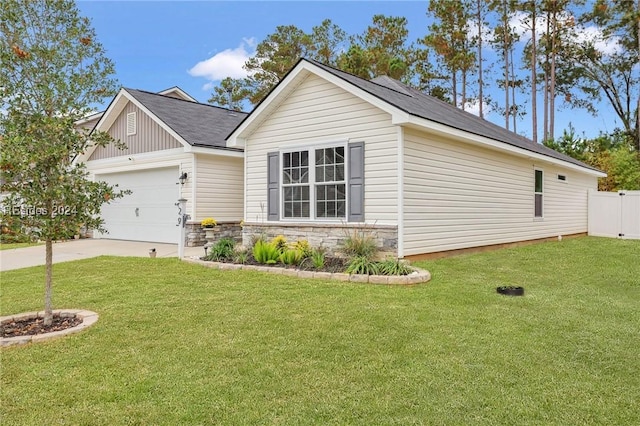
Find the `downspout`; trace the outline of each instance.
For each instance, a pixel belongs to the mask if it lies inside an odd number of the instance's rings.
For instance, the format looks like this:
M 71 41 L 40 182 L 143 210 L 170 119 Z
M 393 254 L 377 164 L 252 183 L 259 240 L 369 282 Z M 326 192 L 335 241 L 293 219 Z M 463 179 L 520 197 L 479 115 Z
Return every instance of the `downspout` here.
M 397 140 L 398 144 L 397 153 L 397 194 L 398 200 L 397 204 L 398 208 L 397 213 L 397 251 L 398 249 L 397 258 L 404 258 L 404 128 L 401 126 L 397 126 Z
M 192 154 L 192 161 L 191 184 L 191 207 L 192 205 L 191 220 L 195 222 L 198 218 L 196 216 L 197 208 L 197 200 L 196 196 L 197 192 L 197 160 L 196 158 L 197 154 Z

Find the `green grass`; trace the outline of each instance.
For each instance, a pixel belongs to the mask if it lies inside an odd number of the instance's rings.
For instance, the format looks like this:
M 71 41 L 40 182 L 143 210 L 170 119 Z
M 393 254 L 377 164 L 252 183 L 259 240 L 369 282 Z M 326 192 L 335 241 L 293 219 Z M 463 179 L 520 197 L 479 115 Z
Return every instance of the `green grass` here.
M 168 259 L 100 258 L 55 265 L 54 304 L 58 307 L 90 309 L 101 314 L 98 323 L 83 333 L 48 342 L 1 350 L 0 423 L 4 425 L 60 424 L 77 425 L 311 424 L 556 425 L 640 425 L 640 261 L 640 241 L 583 238 L 419 263 L 433 273 L 431 283 L 413 287 L 393 287 L 310 280 L 246 271 L 217 271 Z M 43 267 L 1 273 L 0 311 L 4 314 L 42 309 Z M 498 285 L 524 285 L 526 297 L 505 297 L 494 292 Z
M 0 243 L 0 250 L 4 250 L 21 248 L 39 245 L 42 243 Z

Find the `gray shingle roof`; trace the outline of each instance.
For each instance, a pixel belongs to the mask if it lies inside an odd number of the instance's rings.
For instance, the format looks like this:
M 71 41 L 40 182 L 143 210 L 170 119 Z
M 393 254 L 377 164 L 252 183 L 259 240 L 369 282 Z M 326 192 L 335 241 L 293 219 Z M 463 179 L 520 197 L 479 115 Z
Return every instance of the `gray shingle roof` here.
M 231 111 L 227 109 L 205 104 L 197 103 L 154 93 L 133 89 L 125 88 L 125 90 L 192 146 L 218 148 L 237 150 L 237 148 L 227 148 L 225 139 L 238 124 L 246 117 L 248 113 Z
M 319 67 L 337 77 L 352 84 L 357 87 L 411 115 L 435 122 L 476 135 L 485 137 L 532 152 L 577 165 L 592 170 L 599 170 L 577 160 L 517 134 L 455 107 L 450 104 L 425 94 L 398 81 L 385 76 L 368 81 L 313 60 L 303 59 Z

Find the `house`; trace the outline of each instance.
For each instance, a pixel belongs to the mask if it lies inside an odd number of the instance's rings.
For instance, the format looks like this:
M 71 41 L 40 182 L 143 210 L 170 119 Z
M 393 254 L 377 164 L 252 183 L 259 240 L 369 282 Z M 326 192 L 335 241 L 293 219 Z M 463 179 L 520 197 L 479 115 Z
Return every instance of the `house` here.
M 591 167 L 422 93 L 387 77 L 367 81 L 317 62 L 302 59 L 238 127 L 227 138 L 229 148 L 244 149 L 244 242 L 257 234 L 272 236 L 282 234 L 290 239 L 307 238 L 311 244 L 334 248 L 349 234 L 362 231 L 374 234 L 384 251 L 402 257 L 414 258 L 433 253 L 587 233 L 587 191 L 597 188 L 597 178 L 606 175 Z
M 127 148 L 122 150 L 113 145 L 102 147 L 93 147 L 75 161 L 85 162 L 91 178 L 118 185 L 120 189 L 130 189 L 131 194 L 103 206 L 102 213 L 109 234 L 95 233 L 94 237 L 156 242 L 177 243 L 180 233 L 176 203 L 179 198 L 187 198 L 187 244 L 192 246 L 204 244 L 204 235 L 199 222 L 206 217 L 215 217 L 224 230 L 239 232 L 239 224 L 243 214 L 243 151 L 239 148 L 227 148 L 225 138 L 242 120 L 247 114 L 200 103 L 177 87 L 158 93 L 122 88 L 105 111 L 88 117 L 76 124 L 81 127 L 92 128 L 107 132 L 115 139 L 124 143 Z

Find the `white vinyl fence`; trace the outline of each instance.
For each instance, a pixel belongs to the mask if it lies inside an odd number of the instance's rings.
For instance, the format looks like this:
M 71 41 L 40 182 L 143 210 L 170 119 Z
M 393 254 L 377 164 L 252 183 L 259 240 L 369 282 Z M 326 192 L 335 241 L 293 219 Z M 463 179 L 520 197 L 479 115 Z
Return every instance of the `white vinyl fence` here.
M 631 239 L 640 239 L 640 191 L 599 192 L 593 190 L 589 192 L 588 215 L 588 235 L 597 236 Z

